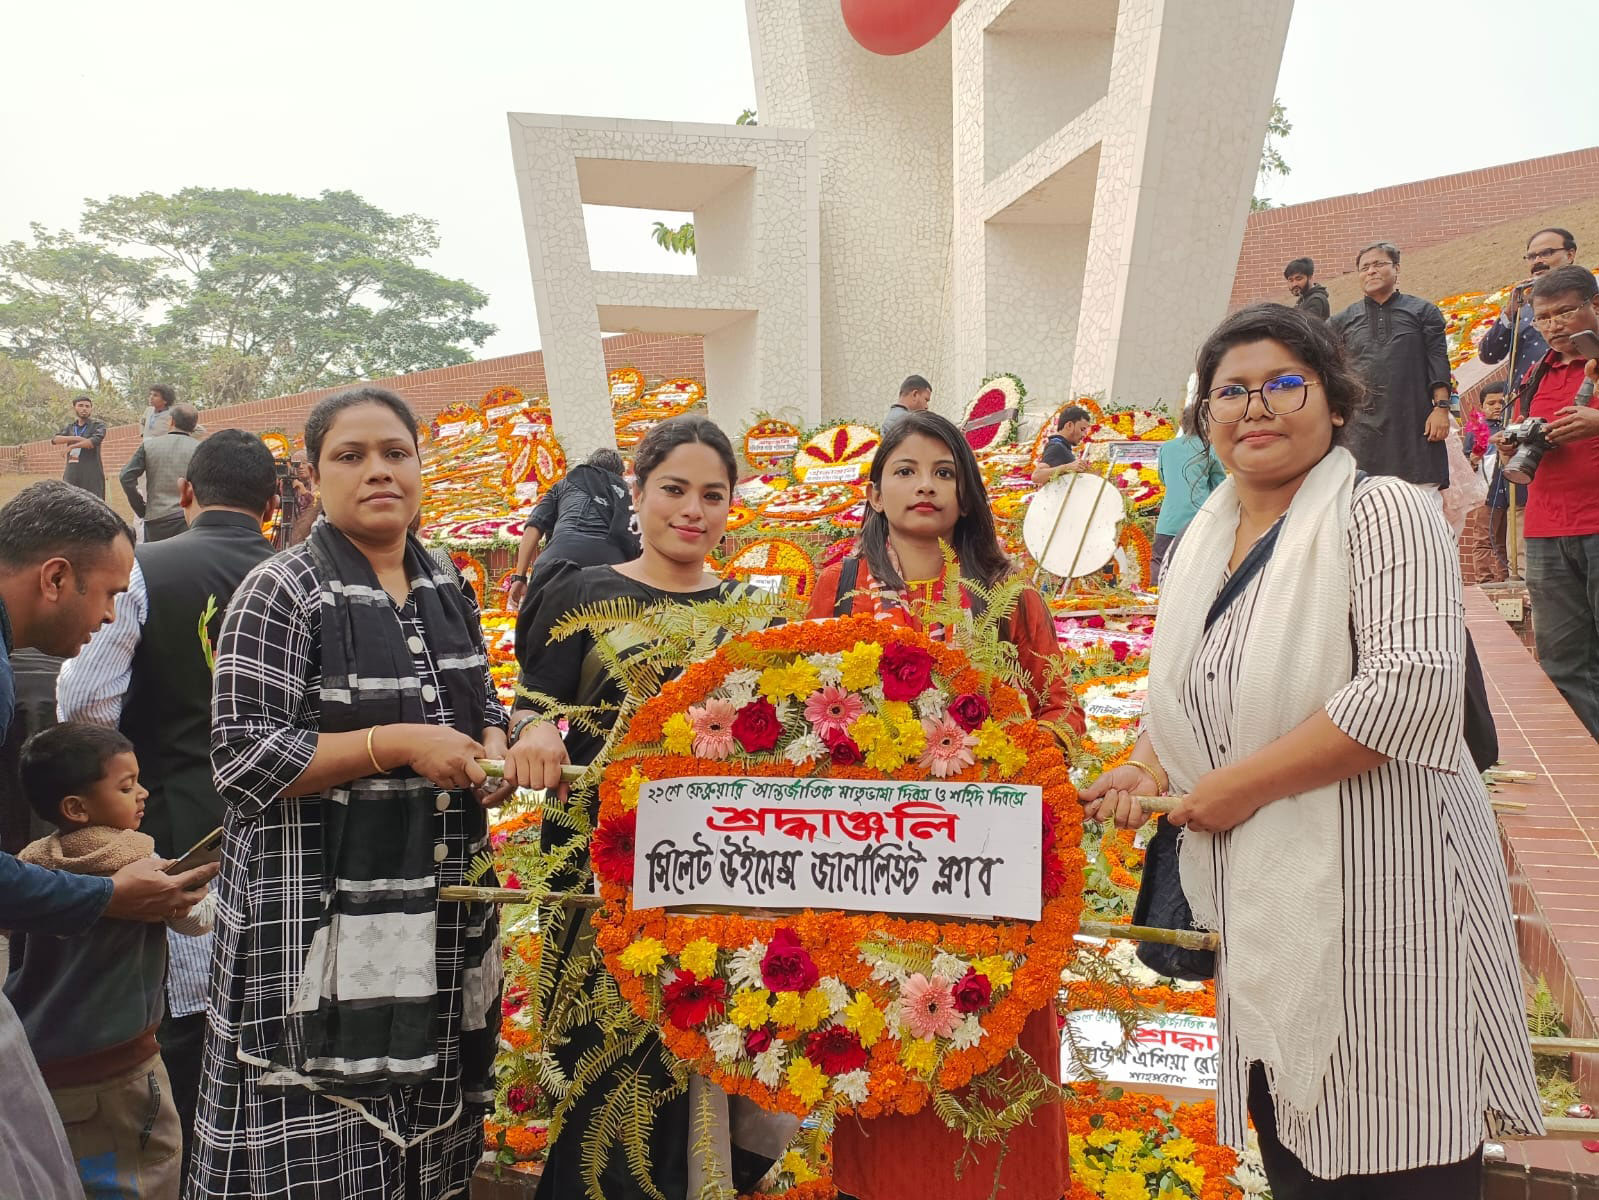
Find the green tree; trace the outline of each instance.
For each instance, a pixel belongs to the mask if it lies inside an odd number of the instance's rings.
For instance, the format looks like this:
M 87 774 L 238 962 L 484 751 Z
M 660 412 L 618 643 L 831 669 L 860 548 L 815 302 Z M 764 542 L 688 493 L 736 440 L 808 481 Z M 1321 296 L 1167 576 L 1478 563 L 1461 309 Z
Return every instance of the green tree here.
M 157 378 L 175 382 L 189 397 L 213 404 L 465 362 L 495 329 L 473 316 L 487 301 L 481 290 L 418 265 L 439 246 L 435 222 L 417 215 L 391 215 L 348 191 L 328 191 L 315 198 L 238 189 L 187 188 L 170 196 L 150 193 L 88 201 L 78 234 L 49 235 L 35 226 L 32 244 L 13 243 L 0 251 L 0 347 L 102 391 L 108 387 L 137 396 Z
M 1278 141 L 1291 134 L 1292 126 L 1287 117 L 1286 108 L 1279 99 L 1274 99 L 1268 120 L 1260 165 L 1257 176 L 1257 194 L 1251 199 L 1251 211 L 1259 211 L 1274 207 L 1270 197 L 1258 194 L 1258 189 L 1266 186 L 1272 178 L 1291 174 L 1291 169 L 1278 149 Z
M 745 108 L 736 119 L 735 123 L 738 125 L 746 125 L 753 126 L 757 125 L 756 110 Z
M 655 221 L 653 228 L 653 239 L 659 246 L 671 252 L 692 255 L 696 253 L 694 227 L 693 222 L 687 222 L 675 229 L 660 221 Z
M 52 435 L 69 421 L 71 391 L 58 380 L 31 362 L 0 354 L 0 446 L 38 440 Z

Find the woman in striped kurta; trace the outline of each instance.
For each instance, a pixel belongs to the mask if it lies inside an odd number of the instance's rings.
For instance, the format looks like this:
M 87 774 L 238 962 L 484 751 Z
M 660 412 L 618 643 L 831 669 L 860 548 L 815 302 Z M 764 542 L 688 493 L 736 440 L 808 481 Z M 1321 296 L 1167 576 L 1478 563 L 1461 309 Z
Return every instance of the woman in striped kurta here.
M 1218 1132 L 1239 1147 L 1253 1117 L 1275 1197 L 1454 1197 L 1477 1195 L 1484 1135 L 1540 1128 L 1504 874 L 1491 810 L 1462 738 L 1464 629 L 1461 580 L 1452 541 L 1431 497 L 1395 478 L 1358 476 L 1334 435 L 1363 391 L 1325 327 L 1286 308 L 1259 305 L 1228 318 L 1200 351 L 1198 428 L 1232 472 L 1171 560 L 1159 619 L 1182 638 L 1156 643 L 1150 709 L 1130 763 L 1105 774 L 1083 793 L 1097 816 L 1141 823 L 1135 792 L 1171 787 L 1187 793 L 1170 818 L 1201 837 L 1184 849 L 1183 884 L 1197 914 L 1210 910 L 1222 937 L 1217 973 L 1221 1058 L 1218 1083 Z M 1314 855 L 1281 819 L 1309 796 L 1324 808 L 1304 810 L 1306 831 L 1326 821 L 1333 905 L 1311 929 L 1282 923 L 1272 938 L 1250 940 L 1247 933 L 1276 919 L 1270 880 L 1240 874 L 1240 850 L 1263 829 L 1287 831 L 1273 852 L 1283 880 L 1314 876 Z M 1327 963 L 1325 991 L 1306 1012 L 1328 1032 L 1307 1069 L 1295 1069 L 1293 1029 L 1245 1044 L 1240 1013 L 1269 1027 L 1275 1006 L 1292 1005 L 1296 962 Z M 1276 643 L 1290 656 L 1345 663 L 1310 696 L 1270 695 L 1248 665 Z M 1261 736 L 1262 705 L 1306 712 Z M 1159 747 L 1197 746 L 1194 762 L 1165 761 Z M 1295 496 L 1315 489 L 1320 513 L 1295 508 Z M 1281 965 L 1281 996 L 1261 962 Z

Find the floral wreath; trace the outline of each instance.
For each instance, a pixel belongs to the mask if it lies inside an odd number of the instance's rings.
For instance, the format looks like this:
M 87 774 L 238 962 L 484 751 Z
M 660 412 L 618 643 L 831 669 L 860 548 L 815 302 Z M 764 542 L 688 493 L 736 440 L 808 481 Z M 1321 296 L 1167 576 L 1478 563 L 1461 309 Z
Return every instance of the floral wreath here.
M 1074 951 L 1084 864 L 1081 814 L 1065 760 L 1051 733 L 1030 719 L 1021 693 L 974 666 L 963 651 L 891 622 L 860 616 L 787 625 L 734 638 L 684 672 L 639 709 L 601 778 L 599 820 L 589 847 L 604 906 L 595 916 L 597 943 L 630 1008 L 658 1028 L 665 1046 L 699 1073 L 769 1109 L 804 1114 L 824 1104 L 865 1117 L 920 1111 L 937 1092 L 958 1089 L 993 1071 L 1012 1052 L 1027 1016 L 1051 1003 Z M 774 919 L 742 915 L 686 916 L 632 907 L 636 811 L 640 788 L 646 780 L 691 776 L 806 776 L 867 779 L 997 781 L 1042 787 L 1042 914 L 1037 922 L 930 920 L 809 909 Z
M 978 394 L 968 407 L 964 419 L 965 424 L 1009 410 L 1015 410 L 995 423 L 964 431 L 964 436 L 974 452 L 1010 442 L 1014 437 L 1027 389 L 1015 375 L 1006 373 L 993 376 L 983 382 Z
M 776 419 L 765 419 L 751 426 L 744 435 L 742 449 L 746 463 L 755 470 L 764 472 L 787 466 L 794 458 L 795 450 L 784 452 L 764 452 L 752 449 L 755 443 L 774 438 L 792 438 L 797 451 L 801 432 L 799 428 L 791 423 Z
M 638 401 L 644 389 L 644 377 L 637 368 L 630 366 L 622 366 L 608 371 L 608 384 L 613 411 L 618 411 Z
M 799 484 L 783 489 L 764 500 L 756 509 L 762 518 L 775 522 L 808 522 L 836 513 L 840 513 L 860 503 L 864 497 L 861 485 L 848 483 L 823 483 L 813 485 Z
M 861 424 L 843 423 L 822 429 L 803 443 L 793 459 L 793 474 L 802 483 L 812 467 L 823 468 L 841 466 L 847 463 L 857 465 L 856 481 L 864 479 L 880 440 L 877 430 Z

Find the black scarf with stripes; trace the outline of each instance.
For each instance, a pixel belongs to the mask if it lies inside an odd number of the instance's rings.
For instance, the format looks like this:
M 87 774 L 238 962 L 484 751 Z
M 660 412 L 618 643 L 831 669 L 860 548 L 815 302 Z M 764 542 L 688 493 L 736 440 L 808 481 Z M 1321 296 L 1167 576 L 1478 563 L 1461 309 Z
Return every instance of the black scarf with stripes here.
M 369 1097 L 428 1079 L 438 1068 L 436 809 L 440 789 L 405 766 L 329 789 L 322 801 L 322 911 L 265 1085 L 299 1087 L 350 1098 Z M 425 722 L 421 685 L 398 612 L 365 556 L 329 522 L 318 522 L 307 541 L 320 586 L 321 731 L 361 731 L 377 725 Z M 408 537 L 403 564 L 437 678 L 457 730 L 476 739 L 482 734 L 485 660 L 471 610 L 457 581 L 444 572 L 414 537 Z M 466 1029 L 462 1031 L 462 1088 L 467 1092 L 482 1090 L 492 1059 L 497 1022 L 472 1009 L 498 964 L 484 961 L 497 951 L 492 913 L 468 913 L 465 973 Z M 468 850 L 485 837 L 485 815 L 470 792 L 456 792 L 449 799 L 465 812 Z

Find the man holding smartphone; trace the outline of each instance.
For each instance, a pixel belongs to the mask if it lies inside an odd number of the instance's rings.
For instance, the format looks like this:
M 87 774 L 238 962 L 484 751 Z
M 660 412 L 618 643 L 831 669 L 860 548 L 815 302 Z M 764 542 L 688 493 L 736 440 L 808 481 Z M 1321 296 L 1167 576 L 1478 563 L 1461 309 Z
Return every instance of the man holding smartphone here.
M 1506 413 L 1507 426 L 1530 416 L 1547 422 L 1541 432 L 1549 445 L 1529 480 L 1525 518 L 1526 580 L 1532 604 L 1536 646 L 1540 664 L 1593 736 L 1599 740 L 1599 409 L 1578 391 L 1599 374 L 1599 286 L 1590 270 L 1569 264 L 1542 274 L 1530 293 L 1535 322 L 1550 348 L 1535 368 L 1513 413 Z M 1517 450 L 1500 434 L 1494 439 L 1507 463 Z M 1535 435 L 1523 439 L 1521 445 L 1534 444 Z

